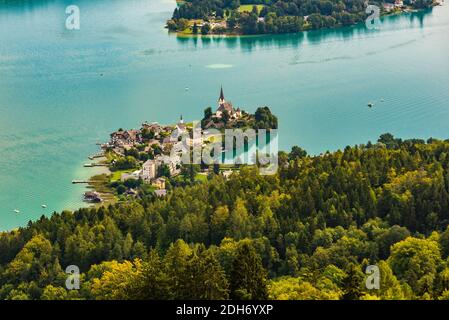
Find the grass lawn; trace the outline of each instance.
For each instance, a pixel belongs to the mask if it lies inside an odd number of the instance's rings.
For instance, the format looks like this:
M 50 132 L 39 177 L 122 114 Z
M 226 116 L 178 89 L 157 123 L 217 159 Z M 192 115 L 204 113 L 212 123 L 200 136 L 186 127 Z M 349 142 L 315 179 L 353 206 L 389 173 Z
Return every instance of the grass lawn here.
M 138 169 L 128 169 L 126 170 L 121 170 L 113 171 L 112 174 L 111 178 L 111 182 L 118 181 L 122 178 L 121 177 L 122 173 L 130 173 Z
M 241 5 L 238 9 L 239 12 L 252 12 L 253 7 L 254 5 L 250 4 L 252 5 Z M 260 12 L 264 6 L 265 5 L 256 5 L 257 9 L 258 9 L 258 13 L 260 13 Z

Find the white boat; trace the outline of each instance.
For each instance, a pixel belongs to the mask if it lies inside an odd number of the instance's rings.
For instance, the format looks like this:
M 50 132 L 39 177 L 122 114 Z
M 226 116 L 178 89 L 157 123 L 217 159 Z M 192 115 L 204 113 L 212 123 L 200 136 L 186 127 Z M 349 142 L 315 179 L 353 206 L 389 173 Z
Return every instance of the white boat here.
M 43 204 L 40 206 L 45 209 L 46 207 L 47 209 L 47 205 Z
M 12 210 L 16 213 L 20 213 L 20 210 L 16 209 Z

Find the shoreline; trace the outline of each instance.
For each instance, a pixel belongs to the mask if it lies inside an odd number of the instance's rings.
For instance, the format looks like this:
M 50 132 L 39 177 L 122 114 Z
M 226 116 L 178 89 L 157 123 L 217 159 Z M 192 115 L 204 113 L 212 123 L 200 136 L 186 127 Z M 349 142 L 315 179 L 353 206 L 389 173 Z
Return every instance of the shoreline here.
M 298 32 L 280 33 L 260 33 L 254 34 L 232 33 L 212 33 L 204 35 L 200 33 L 195 34 L 182 31 L 168 31 L 168 36 L 174 35 L 178 38 L 185 38 L 189 39 L 200 38 L 207 38 L 211 39 L 216 38 L 250 38 L 271 36 L 288 35 L 302 35 L 307 32 L 329 30 L 327 31 L 336 30 L 341 30 L 347 28 L 352 28 L 364 24 L 364 22 L 359 22 L 354 24 L 346 26 L 341 25 L 331 28 L 324 27 L 316 29 L 307 28 L 302 30 Z M 389 12 L 381 12 L 380 19 L 387 17 L 393 16 L 397 16 L 405 14 L 423 12 L 421 11 L 431 10 L 435 7 L 443 6 L 439 3 L 434 3 L 430 8 L 426 8 L 416 9 L 411 7 L 407 7 L 400 10 Z M 167 29 L 167 25 L 163 28 Z
M 211 107 L 207 108 L 203 119 L 196 124 L 200 127 L 194 127 L 196 122 L 184 122 L 182 115 L 177 123 L 167 124 L 144 121 L 138 129 L 125 129 L 121 128 L 111 134 L 108 142 L 100 144 L 101 151 L 97 162 L 83 166 L 94 167 L 100 166 L 106 169 L 103 173 L 92 175 L 87 181 L 83 181 L 90 190 L 84 193 L 84 201 L 98 205 L 104 205 L 116 203 L 128 198 L 127 196 L 136 197 L 150 193 L 159 196 L 160 192 L 166 193 L 171 187 L 178 185 L 180 181 L 187 184 L 187 177 L 193 182 L 191 173 L 187 174 L 187 168 L 207 176 L 216 170 L 215 165 L 202 163 L 185 164 L 181 161 L 185 143 L 190 149 L 199 146 L 202 150 L 210 143 L 215 143 L 216 135 L 209 132 L 209 130 L 219 130 L 222 142 L 225 129 L 251 129 L 256 130 L 266 128 L 277 129 L 277 118 L 267 106 L 257 108 L 254 114 L 248 113 L 239 107 L 234 107 L 232 103 L 225 99 L 223 88 L 221 88 L 216 111 L 212 111 Z M 222 152 L 220 165 L 223 165 L 226 157 L 224 146 L 220 141 Z M 196 129 L 200 129 L 200 136 L 195 136 Z M 258 116 L 265 120 L 256 120 Z M 240 169 L 237 165 L 234 170 Z

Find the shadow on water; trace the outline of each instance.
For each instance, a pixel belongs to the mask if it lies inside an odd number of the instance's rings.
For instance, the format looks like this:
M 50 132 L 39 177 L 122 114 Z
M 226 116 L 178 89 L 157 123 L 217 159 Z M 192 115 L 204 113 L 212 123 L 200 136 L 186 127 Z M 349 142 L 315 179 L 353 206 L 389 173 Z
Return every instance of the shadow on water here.
M 316 43 L 324 41 L 330 38 L 335 39 L 350 40 L 356 36 L 361 37 L 371 35 L 376 32 L 380 32 L 378 30 L 368 29 L 364 23 L 361 23 L 353 26 L 333 29 L 324 29 L 305 32 L 307 40 L 312 43 Z M 424 19 L 432 13 L 432 9 L 427 9 L 419 11 L 387 16 L 383 17 L 381 23 L 381 30 L 394 30 L 398 28 L 408 28 L 414 26 L 415 21 L 418 21 L 421 29 L 424 25 Z
M 177 40 L 179 44 L 187 46 L 192 44 L 196 47 L 200 42 L 203 47 L 210 47 L 214 46 L 219 47 L 223 45 L 230 49 L 234 49 L 239 48 L 243 51 L 251 51 L 257 48 L 270 47 L 276 47 L 280 48 L 285 47 L 298 47 L 304 39 L 304 33 L 297 33 L 299 34 L 266 35 L 244 36 L 190 36 L 177 36 Z
M 410 21 L 413 22 L 416 20 L 418 21 L 421 28 L 425 27 L 424 26 L 424 18 L 431 15 L 433 11 L 433 7 L 429 9 L 411 13 L 410 17 Z
M 330 38 L 337 39 L 348 40 L 352 39 L 355 35 L 368 29 L 363 25 L 358 25 L 350 27 L 345 27 L 334 29 L 325 29 L 309 31 L 305 32 L 306 36 L 308 42 L 312 43 L 316 43 L 321 42 Z
M 411 26 L 415 25 L 415 21 L 419 23 L 420 28 L 424 28 L 424 21 L 426 17 L 430 17 L 433 12 L 433 8 L 428 8 L 430 9 L 425 9 L 417 11 L 399 14 L 391 15 L 382 18 L 382 23 L 386 25 L 391 29 L 393 29 L 397 26 L 401 25 L 405 25 L 406 22 L 409 22 Z M 399 23 L 403 22 L 404 24 Z
M 280 48 L 287 47 L 291 47 L 295 48 L 301 45 L 305 40 L 310 43 L 317 43 L 332 39 L 336 39 L 345 41 L 353 39 L 355 37 L 361 37 L 371 35 L 380 30 L 372 30 L 367 28 L 363 22 L 354 26 L 331 29 L 326 29 L 307 31 L 295 34 L 287 34 L 244 36 L 190 36 L 176 36 L 178 43 L 182 45 L 194 45 L 196 48 L 199 43 L 204 47 L 209 47 L 225 45 L 227 48 L 232 49 L 240 48 L 243 52 L 250 52 L 255 49 L 267 47 L 275 47 Z M 413 27 L 417 21 L 421 29 L 424 25 L 425 17 L 432 13 L 432 9 L 413 12 L 387 16 L 381 18 L 381 30 L 393 30 L 399 27 L 404 28 Z

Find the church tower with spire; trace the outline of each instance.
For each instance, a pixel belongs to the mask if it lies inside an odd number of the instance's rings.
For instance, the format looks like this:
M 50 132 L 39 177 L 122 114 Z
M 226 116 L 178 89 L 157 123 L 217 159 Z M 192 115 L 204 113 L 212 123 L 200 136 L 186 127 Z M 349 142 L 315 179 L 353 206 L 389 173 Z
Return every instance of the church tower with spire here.
M 225 103 L 224 93 L 223 91 L 223 87 L 221 86 L 220 94 L 218 102 L 218 105 L 221 105 Z
M 232 119 L 237 119 L 241 117 L 241 113 L 240 109 L 235 110 L 231 102 L 226 101 L 224 95 L 223 88 L 221 85 L 220 95 L 218 101 L 218 107 L 216 112 L 215 113 L 215 118 L 222 118 L 223 112 L 226 111 L 231 118 Z

